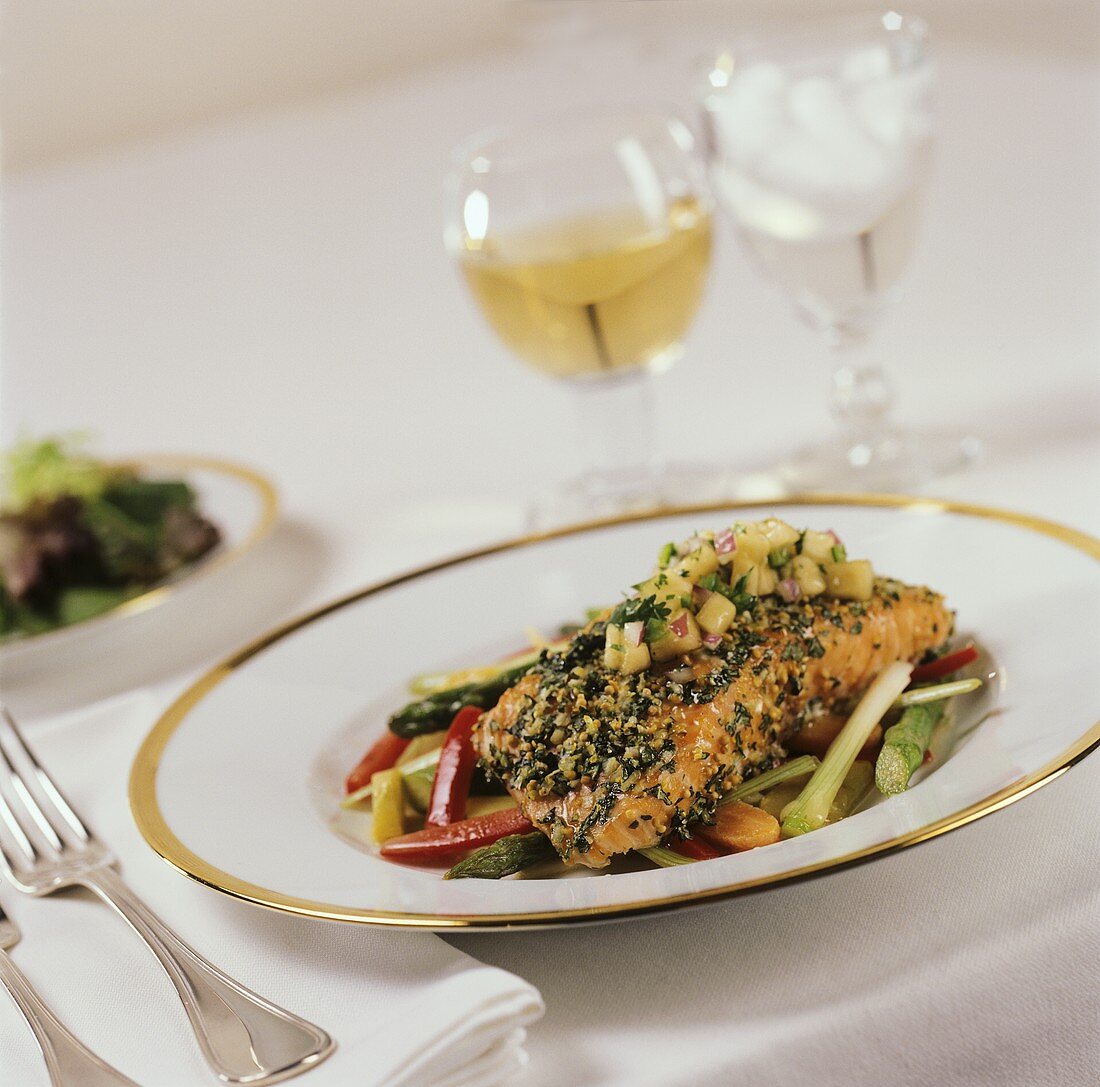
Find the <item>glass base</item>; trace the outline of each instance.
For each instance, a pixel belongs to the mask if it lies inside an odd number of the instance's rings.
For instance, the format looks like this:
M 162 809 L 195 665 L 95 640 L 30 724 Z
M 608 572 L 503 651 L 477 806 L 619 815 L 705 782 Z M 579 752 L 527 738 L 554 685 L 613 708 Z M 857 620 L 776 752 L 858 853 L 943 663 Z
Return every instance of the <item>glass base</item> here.
M 611 475 L 592 472 L 570 479 L 536 498 L 528 510 L 527 527 L 532 533 L 572 524 L 652 510 L 663 504 L 660 479 L 644 467 Z
M 974 436 L 935 432 L 888 430 L 855 442 L 846 436 L 800 452 L 776 468 L 776 479 L 788 493 L 813 491 L 876 492 L 903 492 L 912 490 L 931 480 L 965 468 L 982 454 L 981 441 Z
M 664 507 L 692 506 L 747 501 L 764 503 L 781 497 L 788 491 L 772 469 L 743 467 L 735 471 L 731 466 L 700 462 L 672 463 L 659 472 L 637 471 L 617 474 L 613 479 L 593 473 L 571 480 L 538 498 L 528 511 L 529 531 L 541 531 L 569 524 L 651 511 Z
M 796 493 L 819 492 L 909 492 L 934 479 L 965 468 L 981 455 L 982 445 L 977 437 L 940 432 L 891 430 L 853 445 L 839 438 L 801 451 L 782 463 L 768 467 L 719 465 L 696 462 L 669 465 L 658 473 L 642 468 L 614 474 L 590 473 L 567 481 L 536 499 L 527 512 L 527 530 L 535 532 L 587 521 L 652 511 L 661 507 L 686 506 L 740 502 L 767 503 Z

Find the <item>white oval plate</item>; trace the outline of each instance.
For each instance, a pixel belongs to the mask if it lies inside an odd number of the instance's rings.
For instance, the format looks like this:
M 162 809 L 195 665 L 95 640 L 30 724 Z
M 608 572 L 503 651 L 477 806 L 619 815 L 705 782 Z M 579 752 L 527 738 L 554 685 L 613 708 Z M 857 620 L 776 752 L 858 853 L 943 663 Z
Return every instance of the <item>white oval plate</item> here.
M 710 507 L 591 525 L 493 547 L 365 589 L 278 629 L 216 668 L 186 692 L 153 729 L 136 758 L 129 787 L 134 818 L 151 846 L 180 871 L 230 895 L 284 911 L 331 920 L 441 929 L 461 926 L 496 928 L 629 916 L 762 888 L 870 858 L 930 838 L 1002 807 L 1056 776 L 1100 743 L 1094 629 L 1100 603 L 1100 541 L 1051 523 L 977 507 L 888 496 L 818 496 L 756 506 Z M 438 873 L 386 863 L 357 841 L 370 816 L 345 817 L 338 807 L 342 779 L 384 727 L 387 713 L 408 699 L 403 686 L 412 673 L 482 661 L 514 648 L 528 624 L 548 631 L 609 599 L 648 567 L 664 540 L 777 509 L 793 524 L 835 528 L 855 555 L 870 557 L 880 572 L 940 589 L 957 610 L 959 630 L 984 646 L 989 683 L 961 705 L 947 735 L 937 738 L 937 757 L 903 796 L 880 801 L 836 825 L 767 848 L 681 867 L 566 878 L 443 881 Z
M 101 655 L 118 648 L 118 639 L 136 616 L 158 606 L 200 577 L 237 559 L 269 533 L 277 518 L 278 502 L 274 485 L 259 473 L 238 464 L 207 458 L 156 454 L 127 461 L 149 478 L 184 478 L 197 492 L 199 509 L 221 529 L 222 539 L 214 550 L 176 575 L 102 615 L 62 628 L 0 644 L 0 670 L 6 683 L 44 669 L 59 670 L 95 655 Z

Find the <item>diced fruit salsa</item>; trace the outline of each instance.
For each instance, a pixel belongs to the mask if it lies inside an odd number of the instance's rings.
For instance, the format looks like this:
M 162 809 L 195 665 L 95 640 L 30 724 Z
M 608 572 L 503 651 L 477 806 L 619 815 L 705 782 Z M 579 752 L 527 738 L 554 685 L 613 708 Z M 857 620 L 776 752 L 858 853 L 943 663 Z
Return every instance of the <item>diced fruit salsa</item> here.
M 637 594 L 612 610 L 606 628 L 605 665 L 628 675 L 693 652 L 703 646 L 715 647 L 740 613 L 751 610 L 759 597 L 775 595 L 790 603 L 824 594 L 835 598 L 865 601 L 871 598 L 874 574 L 867 560 L 849 561 L 843 544 L 834 532 L 798 531 L 779 519 L 772 518 L 756 523 L 738 523 L 718 533 L 702 532 L 680 545 L 669 543 L 661 550 L 654 575 L 634 587 Z

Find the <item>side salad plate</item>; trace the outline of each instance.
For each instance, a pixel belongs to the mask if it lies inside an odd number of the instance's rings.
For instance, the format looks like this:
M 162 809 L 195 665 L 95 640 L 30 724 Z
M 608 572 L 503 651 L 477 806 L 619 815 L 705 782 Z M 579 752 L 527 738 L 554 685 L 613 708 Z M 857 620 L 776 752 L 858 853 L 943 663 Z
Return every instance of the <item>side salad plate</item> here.
M 503 929 L 632 917 L 757 891 L 876 858 L 948 832 L 1018 800 L 1063 773 L 1100 744 L 1093 630 L 1100 607 L 1100 540 L 1046 520 L 984 507 L 905 496 L 817 495 L 769 503 L 684 508 L 588 524 L 486 548 L 363 589 L 274 630 L 202 676 L 157 722 L 137 755 L 129 782 L 132 813 L 149 844 L 179 872 L 241 900 L 318 919 L 401 927 Z
M 212 458 L 170 455 L 142 456 L 123 463 L 95 460 L 51 439 L 40 443 L 27 443 L 9 456 L 8 491 L 0 516 L 0 673 L 7 682 L 46 669 L 56 671 L 120 648 L 140 617 L 184 592 L 194 583 L 238 560 L 268 534 L 277 520 L 278 501 L 273 483 L 248 467 Z

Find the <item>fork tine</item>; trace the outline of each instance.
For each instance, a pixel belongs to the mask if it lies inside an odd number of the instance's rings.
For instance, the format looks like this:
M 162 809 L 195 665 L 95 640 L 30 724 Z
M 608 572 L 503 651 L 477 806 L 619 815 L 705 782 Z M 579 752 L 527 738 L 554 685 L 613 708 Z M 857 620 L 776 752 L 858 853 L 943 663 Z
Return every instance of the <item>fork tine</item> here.
M 58 851 L 64 848 L 64 844 L 51 824 L 14 766 L 5 757 L 5 762 L 11 775 L 11 785 L 23 808 L 48 845 Z
M 38 785 L 49 804 L 67 827 L 83 844 L 90 842 L 91 834 L 37 758 L 23 737 L 7 707 L 0 703 L 0 737 L 6 738 L 14 749 L 18 751 L 30 766 Z M 49 808 L 38 804 L 32 804 L 32 813 L 35 808 L 49 820 Z M 57 826 L 51 821 L 54 838 L 59 832 Z M 59 841 L 56 848 L 62 848 Z
M 39 855 L 37 850 L 18 823 L 5 797 L 0 793 L 0 856 L 6 869 L 9 874 L 36 863 Z M 2 827 L 5 828 L 15 844 L 15 849 L 22 853 L 23 861 L 19 860 L 16 854 L 6 842 Z
M 50 825 L 46 822 L 2 745 L 0 745 L 0 817 L 10 832 L 18 848 L 27 855 L 31 863 L 35 863 L 44 852 L 61 850 L 62 844 Z

